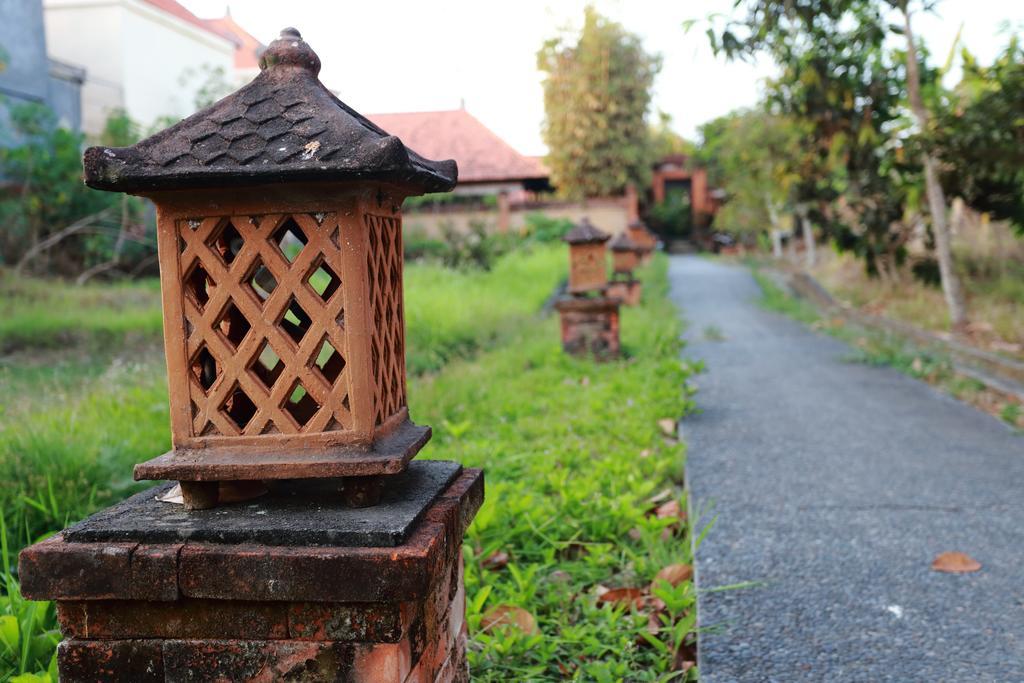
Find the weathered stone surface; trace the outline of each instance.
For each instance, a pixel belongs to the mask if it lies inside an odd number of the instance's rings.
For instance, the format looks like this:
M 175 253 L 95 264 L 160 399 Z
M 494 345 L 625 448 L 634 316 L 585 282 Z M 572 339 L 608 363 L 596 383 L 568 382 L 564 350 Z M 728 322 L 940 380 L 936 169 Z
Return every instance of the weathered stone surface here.
M 71 543 L 59 536 L 24 551 L 21 567 L 30 569 L 25 585 L 36 585 L 38 599 L 58 594 L 58 619 L 65 638 L 58 653 L 62 681 L 337 681 L 385 683 L 468 681 L 465 663 L 466 626 L 461 544 L 466 527 L 483 499 L 483 478 L 480 470 L 463 470 L 425 512 L 407 541 L 397 547 L 305 547 L 185 542 L 165 544 Z M 59 577 L 68 577 L 75 590 L 92 589 L 97 593 L 68 597 Z M 84 582 L 78 573 L 90 568 L 115 575 Z M 152 599 L 138 599 L 147 592 L 139 584 L 148 577 L 153 581 Z M 181 583 L 168 580 L 175 566 Z
M 163 657 L 166 682 L 193 681 L 269 682 L 287 680 L 314 682 L 353 681 L 354 661 L 358 647 L 348 643 L 281 640 L 273 641 L 229 640 L 169 640 L 163 642 Z
M 449 461 L 420 461 L 411 463 L 406 472 L 390 477 L 379 505 L 365 508 L 348 508 L 343 505 L 335 482 L 321 480 L 295 481 L 280 485 L 261 498 L 208 510 L 186 510 L 182 506 L 156 500 L 172 485 L 159 486 L 136 495 L 66 530 L 63 537 L 70 542 L 137 541 L 151 544 L 191 541 L 297 546 L 398 546 L 405 540 L 428 506 L 459 474 L 462 466 Z
M 90 641 L 71 639 L 59 644 L 57 652 L 61 683 L 94 683 L 99 680 L 108 683 L 161 683 L 165 680 L 161 641 L 146 640 Z
M 242 638 L 249 639 L 284 639 L 288 637 L 287 605 L 281 603 L 193 600 L 170 602 L 150 602 L 112 600 L 104 601 L 58 602 L 58 618 L 63 633 L 69 637 L 97 640 L 135 639 L 139 638 L 176 639 Z
M 183 544 L 173 544 L 171 545 L 139 545 L 132 554 L 130 564 L 131 572 L 130 585 L 131 597 L 136 600 L 163 601 L 172 601 L 178 599 L 178 557 Z
M 289 604 L 287 612 L 288 632 L 292 638 L 302 640 L 383 642 L 398 642 L 403 636 L 403 622 L 401 605 L 396 603 L 338 603 L 305 602 Z
M 88 595 L 94 599 L 106 599 L 124 597 L 130 593 L 130 564 L 132 552 L 138 544 L 130 543 L 108 543 L 100 547 L 66 542 L 58 535 L 22 551 L 19 557 L 19 574 L 22 595 L 28 599 L 43 600 L 68 598 L 73 599 Z

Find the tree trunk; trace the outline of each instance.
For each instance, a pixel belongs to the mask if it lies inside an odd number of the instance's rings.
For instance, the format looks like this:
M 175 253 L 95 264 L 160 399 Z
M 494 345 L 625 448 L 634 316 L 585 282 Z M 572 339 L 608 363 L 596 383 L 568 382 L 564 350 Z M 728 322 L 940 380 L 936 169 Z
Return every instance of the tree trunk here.
M 805 246 L 805 268 L 810 269 L 816 265 L 816 247 L 811 223 L 808 217 L 806 207 L 800 207 L 798 214 L 803 238 Z
M 962 331 L 968 323 L 965 299 L 962 286 L 953 260 L 950 229 L 947 221 L 945 197 L 939 179 L 936 159 L 926 151 L 922 157 L 928 201 L 936 247 L 936 253 L 944 295 L 949 310 L 951 325 L 954 331 Z M 907 70 L 908 92 L 912 111 L 923 133 L 927 130 L 929 115 L 920 93 L 920 77 L 910 9 L 904 1 L 901 7 L 904 15 L 907 46 Z

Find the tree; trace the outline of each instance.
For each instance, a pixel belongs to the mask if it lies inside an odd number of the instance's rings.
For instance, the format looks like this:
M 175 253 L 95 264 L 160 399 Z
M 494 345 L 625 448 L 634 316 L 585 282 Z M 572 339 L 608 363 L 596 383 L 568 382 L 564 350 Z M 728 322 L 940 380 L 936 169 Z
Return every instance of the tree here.
M 777 233 L 784 230 L 784 215 L 794 211 L 795 189 L 801 164 L 803 132 L 795 120 L 759 109 L 736 111 L 704 124 L 700 129 L 702 140 L 697 155 L 698 162 L 708 170 L 710 184 L 727 188 L 728 199 L 716 216 L 716 226 L 734 233 L 760 234 L 768 227 Z
M 954 330 L 963 330 L 968 322 L 964 291 L 953 260 L 951 238 L 947 217 L 945 196 L 939 177 L 938 161 L 931 152 L 926 151 L 921 155 L 936 252 L 943 291 L 949 311 L 951 323 Z M 904 18 L 903 30 L 906 40 L 907 87 L 911 109 L 921 131 L 928 131 L 931 117 L 921 94 L 921 79 L 916 44 L 913 31 L 909 0 L 887 0 L 887 2 L 900 10 Z
M 603 196 L 621 193 L 630 182 L 642 187 L 650 180 L 651 138 L 646 120 L 654 78 L 660 68 L 660 59 L 644 51 L 639 37 L 626 31 L 621 25 L 602 16 L 592 7 L 586 7 L 583 30 L 573 44 L 558 38 L 547 41 L 538 53 L 538 68 L 546 74 L 543 86 L 546 116 L 543 126 L 544 139 L 549 148 L 547 160 L 553 184 L 565 195 L 573 197 Z
M 745 8 L 745 15 L 709 32 L 713 48 L 731 58 L 747 58 L 764 53 L 780 67 L 780 75 L 768 82 L 767 99 L 769 110 L 797 121 L 804 132 L 803 152 L 796 156 L 798 181 L 794 187 L 794 204 L 810 253 L 814 243 L 810 220 L 823 226 L 842 247 L 859 253 L 871 273 L 895 273 L 894 267 L 902 258 L 904 240 L 896 228 L 905 213 L 900 197 L 890 194 L 888 172 L 897 166 L 893 158 L 897 151 L 889 133 L 902 117 L 903 78 L 899 63 L 885 46 L 887 31 L 879 5 L 871 0 L 804 0 L 784 3 L 771 0 L 735 0 L 736 9 Z
M 1015 36 L 990 67 L 979 65 L 969 52 L 963 51 L 963 79 L 937 108 L 930 134 L 933 147 L 941 163 L 940 174 L 946 191 L 960 196 L 974 209 L 989 213 L 998 220 L 1010 220 L 1020 235 L 1024 235 L 1024 117 L 1024 50 Z

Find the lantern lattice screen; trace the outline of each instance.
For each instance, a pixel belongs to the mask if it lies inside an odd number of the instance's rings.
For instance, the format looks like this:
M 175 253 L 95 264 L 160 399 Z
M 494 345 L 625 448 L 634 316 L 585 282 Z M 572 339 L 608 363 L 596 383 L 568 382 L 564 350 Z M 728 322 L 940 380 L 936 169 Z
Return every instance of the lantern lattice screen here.
M 364 219 L 368 232 L 367 266 L 369 282 L 369 297 L 372 319 L 371 360 L 374 385 L 374 406 L 375 424 L 379 425 L 406 405 L 405 364 L 402 282 L 403 257 L 400 220 L 394 218 L 367 214 Z
M 352 429 L 348 376 L 345 370 L 345 333 L 338 218 L 335 213 L 283 215 L 222 216 L 178 221 L 180 256 L 192 434 L 196 436 L 222 436 L 311 433 Z

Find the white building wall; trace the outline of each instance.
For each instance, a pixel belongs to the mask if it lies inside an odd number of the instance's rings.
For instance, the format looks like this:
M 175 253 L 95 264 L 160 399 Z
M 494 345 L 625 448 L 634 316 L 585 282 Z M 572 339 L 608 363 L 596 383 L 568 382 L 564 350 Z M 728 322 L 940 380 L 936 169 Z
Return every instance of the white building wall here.
M 83 131 L 94 135 L 100 133 L 111 110 L 124 107 L 130 117 L 146 129 L 162 116 L 181 118 L 193 113 L 195 96 L 203 82 L 199 70 L 205 67 L 222 67 L 229 78 L 232 72 L 234 45 L 228 40 L 160 10 L 140 0 L 46 0 L 44 7 L 47 37 L 51 53 L 55 58 L 84 66 L 88 74 L 82 91 Z M 197 73 L 183 84 L 182 78 L 190 68 Z
M 44 18 L 49 52 L 55 59 L 83 66 L 86 70 L 86 78 L 82 86 L 82 128 L 85 133 L 96 134 L 102 130 L 109 111 L 124 106 L 122 65 L 123 61 L 120 41 L 122 10 L 115 2 L 89 4 L 59 0 L 47 0 L 44 6 Z
M 195 98 L 205 79 L 204 68 L 222 67 L 225 79 L 230 79 L 233 71 L 234 46 L 232 42 L 158 10 L 138 0 L 124 2 L 125 9 L 121 37 L 124 60 L 123 70 L 124 78 L 125 106 L 131 117 L 146 127 L 161 117 L 183 118 L 196 111 Z

